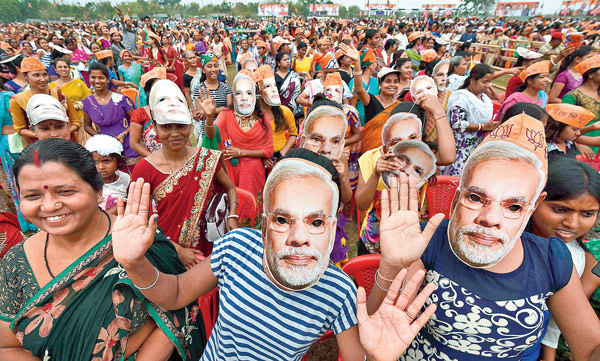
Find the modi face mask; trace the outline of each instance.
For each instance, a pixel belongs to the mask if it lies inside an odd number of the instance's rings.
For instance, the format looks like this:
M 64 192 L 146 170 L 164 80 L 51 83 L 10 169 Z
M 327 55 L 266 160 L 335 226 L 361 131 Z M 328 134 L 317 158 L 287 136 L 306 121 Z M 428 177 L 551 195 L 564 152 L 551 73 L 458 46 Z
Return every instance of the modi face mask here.
M 343 82 L 338 71 L 334 73 L 327 74 L 323 84 L 323 92 L 325 96 L 331 100 L 341 104 L 343 99 Z
M 263 256 L 263 267 L 266 274 L 278 288 L 288 291 L 300 291 L 311 287 L 317 283 L 328 267 L 330 255 L 334 243 L 336 227 L 336 216 L 339 203 L 339 191 L 329 172 L 313 163 L 302 159 L 291 158 L 279 161 L 267 179 L 264 190 L 265 197 L 262 234 L 264 247 Z
M 264 102 L 270 106 L 280 106 L 281 102 L 279 92 L 274 78 L 266 78 L 260 82 L 261 96 L 263 98 Z
M 410 89 L 412 97 L 417 98 L 423 95 L 431 95 L 437 97 L 438 93 L 438 89 L 436 83 L 433 78 L 426 76 L 418 76 L 411 81 Z
M 250 77 L 244 74 L 238 74 L 235 79 L 233 84 L 234 102 L 234 108 L 236 112 L 240 115 L 245 116 L 250 116 L 254 111 L 256 103 L 255 85 Z
M 191 124 L 191 114 L 187 106 L 185 97 L 178 86 L 170 80 L 163 79 L 155 82 L 152 87 L 149 97 L 149 103 L 153 118 L 157 124 Z

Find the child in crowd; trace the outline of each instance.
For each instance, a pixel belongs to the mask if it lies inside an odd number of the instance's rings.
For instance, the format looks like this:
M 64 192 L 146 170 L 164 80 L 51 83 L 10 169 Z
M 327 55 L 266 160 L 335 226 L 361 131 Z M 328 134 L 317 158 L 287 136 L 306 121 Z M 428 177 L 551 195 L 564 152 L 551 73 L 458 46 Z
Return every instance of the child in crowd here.
M 86 143 L 85 148 L 89 151 L 96 162 L 96 168 L 104 180 L 101 208 L 111 214 L 117 214 L 117 201 L 119 197 L 127 198 L 127 191 L 130 180 L 130 175 L 119 170 L 125 163 L 125 159 L 123 155 L 123 145 L 113 136 L 102 134 L 98 134 L 90 138 Z

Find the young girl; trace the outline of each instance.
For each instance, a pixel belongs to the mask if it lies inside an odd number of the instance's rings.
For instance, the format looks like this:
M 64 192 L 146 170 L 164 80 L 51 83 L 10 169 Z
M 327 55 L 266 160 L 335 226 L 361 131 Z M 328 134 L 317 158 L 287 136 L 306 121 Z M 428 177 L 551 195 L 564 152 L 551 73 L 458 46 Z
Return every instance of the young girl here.
M 600 207 L 600 175 L 591 166 L 567 157 L 558 157 L 549 163 L 548 172 L 548 179 L 544 190 L 547 194 L 546 198 L 537 208 L 531 218 L 530 231 L 539 236 L 546 237 L 558 237 L 565 242 L 571 253 L 574 265 L 580 277 L 585 294 L 589 299 L 600 285 L 600 278 L 594 275 L 591 270 L 598 262 L 594 254 L 588 251 L 598 247 L 599 240 L 590 241 L 583 244 L 582 240 L 584 236 L 595 224 Z M 554 360 L 559 339 L 560 331 L 554 321 L 550 320 L 546 334 L 543 340 L 542 360 Z M 592 305 L 597 304 L 597 293 L 592 299 Z
M 123 156 L 123 145 L 113 136 L 102 134 L 98 134 L 93 136 L 86 142 L 85 147 L 91 154 L 96 163 L 96 169 L 103 179 L 103 200 L 99 207 L 111 214 L 117 214 L 117 201 L 119 197 L 127 198 L 127 191 L 130 180 L 130 175 L 118 170 L 125 164 L 125 160 Z
M 545 128 L 547 147 L 548 145 L 548 156 L 550 161 L 558 155 L 566 156 L 575 158 L 578 153 L 574 141 L 587 145 L 595 145 L 600 142 L 594 137 L 581 137 L 581 135 L 596 129 L 595 125 L 585 127 L 591 120 L 595 118 L 595 115 L 582 107 L 563 103 L 551 104 L 546 107 L 548 118 Z

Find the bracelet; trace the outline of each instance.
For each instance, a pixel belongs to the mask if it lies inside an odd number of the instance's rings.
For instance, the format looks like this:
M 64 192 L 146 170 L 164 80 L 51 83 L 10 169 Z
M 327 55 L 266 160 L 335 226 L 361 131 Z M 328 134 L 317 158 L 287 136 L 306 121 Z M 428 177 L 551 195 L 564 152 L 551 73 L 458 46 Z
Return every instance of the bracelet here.
M 361 71 L 357 72 L 353 72 L 353 76 L 356 76 L 361 75 L 364 73 Z
M 241 150 L 238 150 L 238 158 L 242 157 L 241 156 Z
M 385 289 L 378 283 L 377 279 L 378 277 L 378 276 L 384 280 L 389 282 L 393 282 L 393 280 L 390 280 L 383 277 L 379 274 L 378 269 L 377 270 L 374 279 L 375 280 L 375 284 L 383 291 L 387 293 L 389 291 Z M 405 277 L 402 285 L 398 291 L 398 292 L 402 292 L 405 287 L 407 283 L 407 278 Z
M 205 124 L 206 127 L 212 128 L 216 127 L 213 125 L 209 125 Z
M 482 125 L 480 122 L 478 125 L 478 131 L 481 131 L 482 127 Z
M 558 64 L 554 63 L 554 62 L 552 58 L 550 58 L 550 61 L 553 66 L 556 66 Z
M 157 268 L 155 267 L 154 267 L 156 271 L 156 279 L 150 286 L 146 287 L 140 287 L 136 285 L 132 282 L 135 287 L 139 290 L 146 290 L 150 289 L 156 285 L 159 279 L 159 272 Z
M 239 202 L 237 201 L 230 201 L 231 204 L 235 204 L 239 205 Z
M 226 217 L 227 220 L 231 218 L 234 218 L 239 219 L 239 216 L 235 214 L 233 214 Z
M 393 279 L 389 279 L 385 278 L 379 273 L 379 269 L 377 269 L 376 272 L 376 276 L 380 276 L 378 277 L 385 281 L 390 282 L 390 283 L 393 282 Z

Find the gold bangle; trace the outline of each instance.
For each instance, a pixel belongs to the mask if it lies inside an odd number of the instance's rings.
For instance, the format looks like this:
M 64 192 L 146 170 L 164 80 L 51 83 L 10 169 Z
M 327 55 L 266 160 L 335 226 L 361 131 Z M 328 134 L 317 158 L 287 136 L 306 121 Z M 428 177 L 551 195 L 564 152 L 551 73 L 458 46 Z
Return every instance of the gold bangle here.
M 353 76 L 356 76 L 361 75 L 364 73 L 361 71 L 359 72 L 353 72 Z

